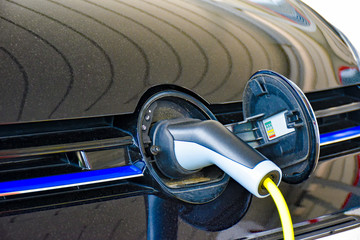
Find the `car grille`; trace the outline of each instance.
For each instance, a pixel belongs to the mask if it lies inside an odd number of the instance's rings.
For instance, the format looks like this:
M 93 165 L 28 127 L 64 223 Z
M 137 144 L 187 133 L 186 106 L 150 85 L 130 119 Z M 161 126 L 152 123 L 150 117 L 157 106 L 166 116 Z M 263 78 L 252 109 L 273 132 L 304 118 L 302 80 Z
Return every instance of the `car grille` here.
M 340 88 L 316 92 L 306 94 L 307 97 L 315 113 L 319 127 L 321 144 L 320 155 L 320 160 L 325 160 L 349 154 L 360 151 L 360 86 L 355 85 Z M 223 105 L 221 104 L 212 106 L 211 109 L 221 123 L 226 124 L 243 121 L 242 107 L 241 103 L 230 103 Z
M 117 181 L 133 177 L 142 176 L 142 166 L 138 164 L 139 168 L 132 165 L 142 158 L 133 151 L 134 145 L 133 137 L 114 125 L 114 121 L 121 122 L 123 117 L 116 117 L 102 117 L 83 119 L 67 120 L 5 125 L 0 126 L 0 143 L 2 147 L 0 151 L 0 197 L 5 201 L 26 195 L 33 195 L 43 191 L 52 192 L 66 191 L 88 187 L 97 187 L 102 184 L 110 185 Z M 130 156 L 135 161 L 130 162 Z
M 10 158 L 4 158 L 0 163 L 0 181 L 8 181 L 24 179 L 38 177 L 42 177 L 48 175 L 53 175 L 59 172 L 64 173 L 76 172 L 79 168 L 71 164 L 69 160 L 65 154 L 60 154 L 56 155 L 38 156 L 32 157 Z
M 319 126 L 321 137 L 321 143 L 320 160 L 324 160 L 356 152 L 360 150 L 360 86 L 350 86 L 342 88 L 313 93 L 307 95 L 315 112 Z
M 0 143 L 2 147 L 0 151 L 0 189 L 9 189 L 0 193 L 0 197 L 5 201 L 16 199 L 21 192 L 27 196 L 40 195 L 45 189 L 47 194 L 51 191 L 58 193 L 63 193 L 69 190 L 74 191 L 79 191 L 85 188 L 94 189 L 121 184 L 125 181 L 129 184 L 138 184 L 134 181 L 128 179 L 143 176 L 144 165 L 141 154 L 138 148 L 134 137 L 136 133 L 136 117 L 134 113 L 122 116 L 113 116 L 68 120 L 60 120 L 30 123 L 0 125 Z M 321 141 L 320 161 L 352 153 L 360 150 L 360 134 L 355 134 L 360 125 L 360 87 L 356 85 L 306 94 L 316 114 L 321 136 Z M 227 124 L 243 121 L 242 102 L 223 104 L 215 104 L 208 107 L 222 124 Z M 35 189 L 27 189 L 35 185 L 33 180 L 44 182 L 59 181 L 57 176 L 61 176 L 61 181 L 65 179 L 66 181 L 53 186 L 43 185 Z M 134 187 L 137 191 L 141 189 L 148 191 L 149 187 Z M 111 171 L 106 169 L 115 169 L 117 173 L 115 177 Z M 126 192 L 130 192 L 128 188 L 124 188 Z M 14 190 L 14 186 L 20 188 Z

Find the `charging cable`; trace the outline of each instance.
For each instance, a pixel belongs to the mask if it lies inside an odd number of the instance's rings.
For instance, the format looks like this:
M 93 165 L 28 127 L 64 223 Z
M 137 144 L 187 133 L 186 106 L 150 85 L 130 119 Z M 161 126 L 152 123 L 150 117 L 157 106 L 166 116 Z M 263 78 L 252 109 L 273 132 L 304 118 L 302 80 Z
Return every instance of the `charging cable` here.
M 282 194 L 277 186 L 271 179 L 272 178 L 266 178 L 263 184 L 263 186 L 267 189 L 274 201 L 279 213 L 283 231 L 284 240 L 291 240 L 295 239 L 294 236 L 294 232 L 290 213 L 288 207 L 284 198 Z

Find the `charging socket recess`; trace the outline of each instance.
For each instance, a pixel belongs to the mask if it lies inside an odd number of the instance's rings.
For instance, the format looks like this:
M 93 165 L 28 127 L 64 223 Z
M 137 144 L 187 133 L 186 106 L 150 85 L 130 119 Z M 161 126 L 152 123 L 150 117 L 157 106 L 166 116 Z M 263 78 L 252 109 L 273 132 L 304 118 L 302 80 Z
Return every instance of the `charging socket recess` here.
M 160 147 L 153 144 L 152 131 L 158 122 L 169 120 L 195 119 L 204 120 L 216 120 L 215 116 L 198 100 L 186 94 L 175 91 L 165 91 L 154 95 L 144 104 L 140 112 L 138 123 L 138 137 L 141 150 L 151 176 L 155 179 L 163 191 L 176 198 L 182 201 L 195 204 L 201 204 L 210 202 L 219 197 L 225 189 L 228 184 L 230 177 L 221 170 L 215 166 L 211 166 L 197 171 L 182 171 L 179 176 L 169 175 L 160 164 L 161 160 L 175 157 L 171 149 L 171 143 L 168 150 L 165 146 Z M 242 194 L 248 197 L 248 193 L 245 190 Z

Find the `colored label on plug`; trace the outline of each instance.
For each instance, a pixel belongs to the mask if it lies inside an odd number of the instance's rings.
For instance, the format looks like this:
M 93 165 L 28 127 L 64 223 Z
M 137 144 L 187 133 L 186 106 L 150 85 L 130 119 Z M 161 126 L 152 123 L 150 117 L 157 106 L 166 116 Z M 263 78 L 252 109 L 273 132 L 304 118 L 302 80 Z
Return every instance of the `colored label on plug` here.
M 263 125 L 267 134 L 269 140 L 273 140 L 280 137 L 284 136 L 293 132 L 295 132 L 295 128 L 288 128 L 287 125 L 285 115 L 287 111 L 283 111 L 268 118 L 263 120 Z
M 267 132 L 268 138 L 271 139 L 275 137 L 276 137 L 276 135 L 273 127 L 271 121 L 269 121 L 265 123 L 265 127 Z

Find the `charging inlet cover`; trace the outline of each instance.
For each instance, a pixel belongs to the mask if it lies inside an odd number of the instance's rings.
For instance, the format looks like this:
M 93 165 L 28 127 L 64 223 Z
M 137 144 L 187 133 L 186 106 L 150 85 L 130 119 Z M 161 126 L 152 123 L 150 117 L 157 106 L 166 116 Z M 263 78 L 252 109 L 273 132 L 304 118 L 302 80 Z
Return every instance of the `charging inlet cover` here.
M 290 183 L 299 183 L 308 178 L 318 163 L 320 144 L 318 127 L 315 115 L 307 99 L 302 91 L 292 82 L 280 74 L 270 71 L 264 70 L 256 73 L 251 77 L 243 93 L 243 109 L 244 119 L 257 118 L 257 132 L 260 136 L 261 142 L 256 149 L 279 166 L 283 173 L 283 181 Z

